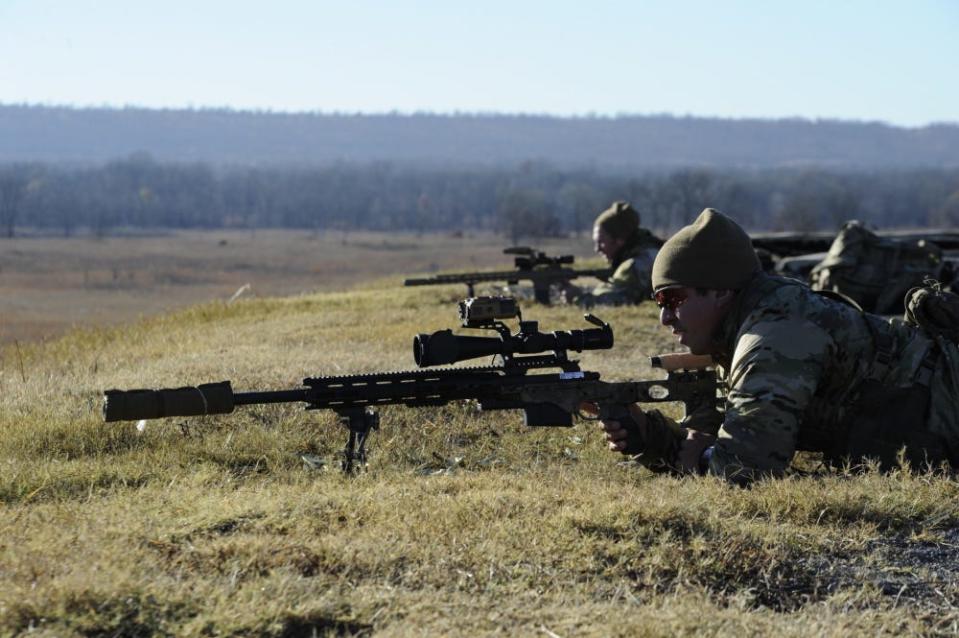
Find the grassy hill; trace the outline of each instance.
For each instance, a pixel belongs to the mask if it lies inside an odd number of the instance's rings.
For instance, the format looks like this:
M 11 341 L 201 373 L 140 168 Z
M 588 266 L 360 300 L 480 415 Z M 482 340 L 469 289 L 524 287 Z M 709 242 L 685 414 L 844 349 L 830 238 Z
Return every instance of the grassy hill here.
M 468 404 L 436 409 L 383 409 L 368 471 L 352 479 L 303 463 L 302 454 L 333 460 L 346 438 L 334 415 L 290 405 L 241 409 L 231 416 L 149 422 L 142 433 L 131 423 L 103 424 L 98 397 L 107 388 L 176 386 L 230 378 L 237 390 L 294 388 L 304 376 L 410 368 L 410 335 L 455 326 L 454 302 L 461 289 L 407 290 L 383 285 L 353 291 L 211 303 L 118 328 L 76 331 L 54 342 L 3 349 L 0 388 L 0 635 L 80 636 L 501 635 L 902 635 L 952 635 L 959 630 L 959 487 L 954 479 L 928 474 L 807 475 L 738 490 L 713 479 L 660 477 L 619 462 L 590 423 L 570 429 L 524 430 L 519 413 L 478 414 Z M 650 306 L 598 312 L 615 326 L 618 344 L 612 351 L 582 355 L 583 365 L 616 380 L 651 375 L 643 356 L 672 347 Z M 549 330 L 585 327 L 576 309 L 526 305 L 525 316 Z

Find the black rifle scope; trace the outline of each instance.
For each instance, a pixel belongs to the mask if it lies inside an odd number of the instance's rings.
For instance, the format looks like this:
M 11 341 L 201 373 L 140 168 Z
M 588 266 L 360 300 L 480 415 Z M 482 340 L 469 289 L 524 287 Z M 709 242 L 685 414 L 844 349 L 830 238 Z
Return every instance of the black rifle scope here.
M 546 266 L 555 267 L 574 263 L 575 259 L 573 255 L 564 255 L 551 257 L 541 253 L 530 256 L 519 256 L 514 259 L 515 266 L 518 270 L 525 271 L 532 270 L 539 266 Z
M 573 350 L 577 352 L 587 350 L 610 349 L 613 345 L 613 335 L 611 327 L 592 315 L 586 315 L 587 321 L 601 327 L 592 329 L 563 331 L 548 333 L 539 332 L 537 321 L 521 321 L 519 332 L 514 335 L 503 334 L 499 337 L 478 337 L 454 335 L 450 329 L 415 336 L 413 344 L 415 363 L 421 367 L 449 364 L 486 356 L 500 355 L 507 360 L 518 354 L 535 354 L 550 351 L 558 353 Z

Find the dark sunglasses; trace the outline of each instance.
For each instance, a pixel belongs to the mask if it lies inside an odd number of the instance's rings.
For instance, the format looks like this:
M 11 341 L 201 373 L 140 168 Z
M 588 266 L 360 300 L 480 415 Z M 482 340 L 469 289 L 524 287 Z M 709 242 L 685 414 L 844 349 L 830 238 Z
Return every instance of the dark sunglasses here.
M 689 295 L 688 290 L 682 286 L 677 288 L 668 288 L 657 291 L 653 294 L 653 298 L 658 307 L 662 309 L 669 309 L 672 313 L 685 302 Z

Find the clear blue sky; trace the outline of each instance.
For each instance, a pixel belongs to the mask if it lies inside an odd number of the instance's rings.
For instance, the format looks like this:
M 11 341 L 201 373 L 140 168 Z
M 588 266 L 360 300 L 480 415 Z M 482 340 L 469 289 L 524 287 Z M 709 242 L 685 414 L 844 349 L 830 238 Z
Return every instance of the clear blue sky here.
M 665 113 L 731 117 L 791 117 L 878 120 L 909 126 L 959 121 L 959 0 L 872 0 L 609 2 L 604 0 L 535 2 L 484 0 L 471 2 L 273 1 L 0 0 L 0 103 L 178 107 L 225 107 L 282 111 L 398 111 L 547 113 L 560 115 Z

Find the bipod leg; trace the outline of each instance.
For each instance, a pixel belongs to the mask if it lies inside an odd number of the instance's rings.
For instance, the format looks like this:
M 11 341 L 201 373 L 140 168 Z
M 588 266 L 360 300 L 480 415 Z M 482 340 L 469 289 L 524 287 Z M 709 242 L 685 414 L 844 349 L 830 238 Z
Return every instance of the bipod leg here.
M 350 431 L 347 444 L 343 452 L 344 456 L 341 462 L 341 469 L 346 474 L 352 474 L 353 470 L 353 464 L 355 456 L 356 432 Z
M 550 284 L 540 285 L 534 285 L 534 299 L 539 303 L 545 305 L 551 305 L 550 292 Z
M 345 474 L 352 474 L 356 470 L 367 466 L 367 456 L 366 443 L 370 432 L 378 428 L 379 422 L 379 415 L 371 408 L 350 408 L 338 412 L 342 424 L 349 429 L 348 441 L 344 449 L 341 468 Z

